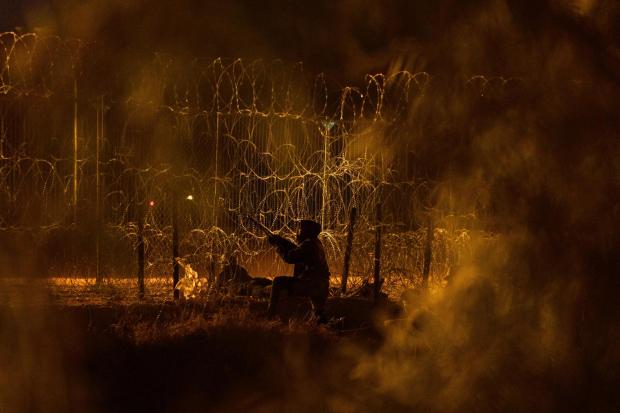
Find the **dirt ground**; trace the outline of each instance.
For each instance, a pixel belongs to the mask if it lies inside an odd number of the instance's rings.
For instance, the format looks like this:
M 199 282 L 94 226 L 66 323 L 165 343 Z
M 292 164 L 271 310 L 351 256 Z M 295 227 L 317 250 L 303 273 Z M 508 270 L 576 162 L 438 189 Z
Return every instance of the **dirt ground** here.
M 416 316 L 403 318 L 402 308 L 392 303 L 375 306 L 370 300 L 331 298 L 326 309 L 332 324 L 318 327 L 311 318 L 307 301 L 285 300 L 278 320 L 264 318 L 265 299 L 229 298 L 207 302 L 175 302 L 149 299 L 139 303 L 135 300 L 71 300 L 60 302 L 57 293 L 23 286 L 12 290 L 11 301 L 0 303 L 0 412 L 8 412 L 331 412 L 429 412 L 582 411 L 615 412 L 619 406 L 616 394 L 614 363 L 600 366 L 596 360 L 612 360 L 613 353 L 602 359 L 591 359 L 582 349 L 533 355 L 527 341 L 538 343 L 542 337 L 507 334 L 513 324 L 523 322 L 524 312 L 500 319 L 482 315 L 479 304 L 488 305 L 488 295 L 468 293 L 467 312 L 453 309 L 443 314 L 414 309 Z M 458 327 L 472 317 L 479 322 L 463 330 Z
M 265 299 L 229 298 L 209 302 L 165 301 L 151 297 L 143 302 L 111 296 L 112 289 L 92 291 L 84 297 L 67 296 L 66 289 L 43 289 L 22 285 L 4 289 L 5 302 L 0 305 L 0 402 L 1 412 L 95 412 L 276 411 L 334 411 L 347 404 L 347 396 L 340 397 L 344 387 L 354 388 L 350 374 L 354 367 L 357 351 L 377 345 L 380 335 L 375 327 L 377 308 L 368 300 L 331 299 L 326 309 L 332 320 L 331 326 L 316 326 L 307 301 L 290 299 L 283 302 L 278 320 L 268 320 L 264 315 L 267 303 Z

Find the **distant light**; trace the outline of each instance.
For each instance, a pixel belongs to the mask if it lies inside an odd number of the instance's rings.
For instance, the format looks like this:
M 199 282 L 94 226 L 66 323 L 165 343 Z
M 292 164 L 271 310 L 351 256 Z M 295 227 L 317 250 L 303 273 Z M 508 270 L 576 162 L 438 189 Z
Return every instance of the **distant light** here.
M 193 195 L 189 194 L 191 195 L 187 195 L 186 199 L 191 201 L 191 200 L 195 199 L 193 197 Z
M 156 201 L 153 200 L 149 201 L 149 205 L 150 207 L 154 207 L 155 206 L 155 202 Z

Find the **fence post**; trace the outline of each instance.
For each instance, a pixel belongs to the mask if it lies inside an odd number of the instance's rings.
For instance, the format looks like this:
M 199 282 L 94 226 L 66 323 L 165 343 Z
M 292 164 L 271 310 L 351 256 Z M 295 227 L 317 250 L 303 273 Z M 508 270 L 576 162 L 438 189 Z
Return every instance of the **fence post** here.
M 343 295 L 346 293 L 347 283 L 350 266 L 350 261 L 352 249 L 353 235 L 354 227 L 356 219 L 357 211 L 354 206 L 351 210 L 349 220 L 348 232 L 345 251 L 344 258 L 342 277 L 341 284 L 341 294 Z
M 374 281 L 373 296 L 376 303 L 378 300 L 381 287 L 380 267 L 381 261 L 381 246 L 382 224 L 382 206 L 380 202 L 376 206 L 376 216 L 375 239 L 374 266 Z
M 137 237 L 138 269 L 137 275 L 138 281 L 138 295 L 140 299 L 144 298 L 145 291 L 144 278 L 145 253 L 144 236 L 144 208 L 141 204 L 138 208 Z
M 96 143 L 95 147 L 96 151 L 96 163 L 95 167 L 96 173 L 95 181 L 96 193 L 96 283 L 98 286 L 101 282 L 100 261 L 100 244 L 102 220 L 101 219 L 100 192 L 101 194 L 100 185 L 100 148 L 102 136 L 103 124 L 103 95 L 101 98 L 101 105 L 96 112 L 97 113 L 96 132 Z
M 78 79 L 74 78 L 73 92 L 73 161 L 73 207 L 74 223 L 78 222 L 77 221 L 77 213 L 78 191 L 78 180 L 77 176 L 78 170 L 78 95 L 77 80 Z
M 328 213 L 327 209 L 329 205 L 328 199 L 329 195 L 328 188 L 328 179 L 329 177 L 327 172 L 328 170 L 329 153 L 330 145 L 330 130 L 327 125 L 323 127 L 325 131 L 323 135 L 324 145 L 323 170 L 322 181 L 323 179 L 322 196 L 321 219 L 321 226 L 324 230 L 327 224 L 327 220 L 326 216 Z
M 177 198 L 177 194 L 175 190 L 173 190 L 172 195 L 172 254 L 173 276 L 173 296 L 175 300 L 178 300 L 180 296 L 179 292 L 176 288 L 179 281 L 179 271 L 180 271 L 178 259 L 179 255 L 179 240 L 178 217 Z
M 429 215 L 427 226 L 427 234 L 426 238 L 424 256 L 423 271 L 422 275 L 423 279 L 423 286 L 427 288 L 430 272 L 430 268 L 432 257 L 432 252 L 433 232 L 434 232 L 432 219 Z

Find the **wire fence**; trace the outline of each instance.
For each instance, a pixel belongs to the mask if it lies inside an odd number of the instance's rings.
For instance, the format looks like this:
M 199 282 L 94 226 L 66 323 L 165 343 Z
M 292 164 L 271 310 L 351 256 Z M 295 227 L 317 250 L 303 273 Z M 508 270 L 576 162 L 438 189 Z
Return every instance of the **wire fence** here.
M 417 171 L 415 154 L 408 146 L 410 112 L 433 92 L 429 73 L 403 73 L 367 76 L 361 87 L 336 87 L 322 76 L 309 77 L 300 65 L 263 61 L 222 60 L 186 62 L 158 54 L 130 70 L 115 66 L 113 57 L 96 45 L 28 34 L 2 33 L 0 37 L 0 236 L 8 258 L 25 263 L 4 267 L 45 276 L 127 277 L 136 274 L 139 221 L 144 223 L 145 276 L 153 278 L 171 275 L 173 258 L 173 221 L 178 221 L 179 256 L 202 274 L 216 273 L 223 256 L 234 255 L 255 275 L 273 276 L 290 272 L 256 229 L 243 217 L 252 216 L 274 230 L 292 237 L 297 219 L 312 218 L 323 224 L 322 237 L 334 276 L 341 273 L 347 226 L 352 207 L 358 210 L 351 264 L 351 279 L 354 284 L 372 274 L 375 232 L 379 224 L 383 232 L 382 273 L 389 288 L 419 282 L 422 273 L 427 219 L 435 219 L 431 273 L 438 282 L 444 280 L 463 254 L 468 253 L 468 233 L 476 228 L 476 214 L 437 209 L 432 200 L 438 184 Z M 473 94 L 498 93 L 512 86 L 512 80 L 473 77 L 462 82 Z M 383 222 L 375 222 L 375 207 L 382 204 Z

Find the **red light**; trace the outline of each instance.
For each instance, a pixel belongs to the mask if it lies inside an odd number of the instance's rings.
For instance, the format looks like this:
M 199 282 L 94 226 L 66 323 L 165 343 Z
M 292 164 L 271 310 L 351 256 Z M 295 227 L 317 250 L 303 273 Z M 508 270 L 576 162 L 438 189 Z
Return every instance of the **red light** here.
M 155 206 L 155 202 L 156 201 L 153 200 L 149 201 L 149 205 L 150 207 L 154 207 Z

